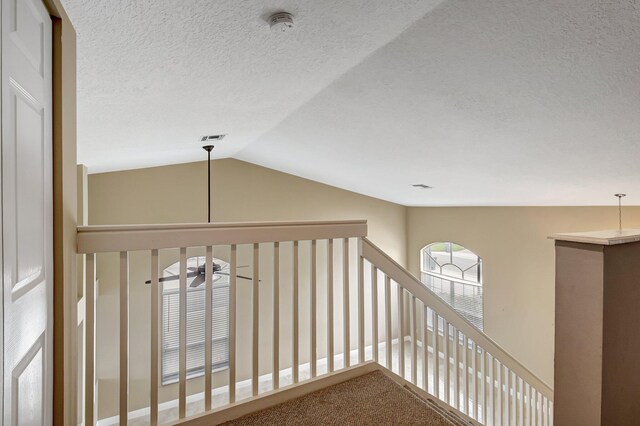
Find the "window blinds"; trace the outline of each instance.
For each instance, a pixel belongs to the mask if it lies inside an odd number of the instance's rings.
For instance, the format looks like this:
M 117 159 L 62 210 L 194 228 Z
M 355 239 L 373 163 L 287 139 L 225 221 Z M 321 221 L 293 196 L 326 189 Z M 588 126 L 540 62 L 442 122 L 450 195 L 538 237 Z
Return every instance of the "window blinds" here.
M 195 288 L 188 288 L 187 293 L 187 377 L 192 377 L 204 374 L 205 330 L 205 284 Z M 178 381 L 179 371 L 179 289 L 163 290 L 162 304 L 162 383 L 166 384 Z M 212 366 L 213 370 L 228 367 L 229 356 L 229 283 L 215 282 L 212 288 Z
M 480 330 L 483 330 L 483 287 L 459 283 L 431 276 L 422 272 L 422 282 L 432 291 L 455 309 L 459 314 L 465 318 Z

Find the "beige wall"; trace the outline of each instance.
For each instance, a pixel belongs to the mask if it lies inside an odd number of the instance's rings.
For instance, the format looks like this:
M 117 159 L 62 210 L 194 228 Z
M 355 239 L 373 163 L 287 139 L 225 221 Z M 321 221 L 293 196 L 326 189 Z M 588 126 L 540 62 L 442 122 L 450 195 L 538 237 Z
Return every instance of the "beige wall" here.
M 442 241 L 453 241 L 467 247 L 483 258 L 485 331 L 488 335 L 521 362 L 549 384 L 553 385 L 554 307 L 554 243 L 546 237 L 557 232 L 571 232 L 618 228 L 617 207 L 479 207 L 453 208 L 409 208 L 408 215 L 407 259 L 409 270 L 416 275 L 420 273 L 419 254 L 420 249 L 431 242 Z M 629 207 L 624 210 L 623 222 L 626 227 L 640 227 L 640 207 Z
M 404 265 L 406 260 L 406 207 L 393 204 L 235 160 L 213 161 L 213 221 L 255 221 L 368 219 L 369 238 Z M 200 222 L 206 221 L 206 162 L 163 167 L 89 175 L 89 224 Z M 99 418 L 117 415 L 118 339 L 114 325 L 118 320 L 118 259 L 116 254 L 98 255 L 99 289 L 97 331 L 97 375 L 100 380 L 99 397 Z M 148 405 L 149 374 L 150 292 L 148 285 L 143 284 L 149 277 L 150 256 L 148 252 L 135 252 L 130 254 L 130 336 L 132 344 L 130 350 L 130 405 L 134 410 Z M 261 245 L 260 279 L 260 373 L 267 373 L 271 367 L 272 280 L 273 251 L 270 244 Z M 280 314 L 281 353 L 280 360 L 282 369 L 291 365 L 292 277 L 283 271 L 291 271 L 292 247 L 283 243 L 281 251 Z M 310 242 L 300 242 L 300 360 L 305 363 L 309 358 L 309 307 Z M 334 296 L 335 304 L 335 349 L 338 354 L 342 349 L 342 282 L 341 272 L 342 244 L 335 244 Z M 251 294 L 248 282 L 240 281 L 238 287 L 238 334 L 248 336 L 251 331 Z M 325 357 L 326 290 L 318 289 L 318 357 Z M 250 378 L 251 354 L 250 339 L 238 339 L 238 380 Z M 356 299 L 356 244 L 352 240 L 350 250 L 350 298 Z M 318 242 L 318 281 L 325 282 L 326 242 Z M 238 264 L 252 265 L 251 246 L 239 246 Z M 160 256 L 160 267 L 164 268 L 177 260 L 177 250 L 164 250 Z M 161 401 L 177 398 L 177 385 L 161 387 L 160 394 Z M 352 346 L 356 344 L 357 319 L 355 310 L 350 316 Z M 202 391 L 202 379 L 189 380 L 188 393 Z M 213 376 L 214 386 L 226 384 L 226 373 L 222 372 Z M 228 261 L 228 249 L 215 249 L 214 256 Z M 202 249 L 192 249 L 187 255 L 202 255 Z M 365 334 L 370 337 L 368 325 Z
M 485 306 L 485 332 L 547 383 L 553 384 L 554 297 L 554 244 L 546 237 L 553 233 L 613 228 L 617 227 L 617 212 L 615 207 L 479 207 L 457 208 L 407 208 L 235 160 L 218 160 L 213 163 L 213 216 L 216 221 L 292 220 L 348 219 L 363 218 L 369 221 L 370 239 L 419 276 L 419 250 L 431 242 L 448 240 L 460 243 L 484 258 Z M 90 224 L 200 222 L 206 220 L 206 162 L 120 172 L 89 175 Z M 117 271 L 116 259 L 101 260 L 101 312 L 115 312 L 117 293 L 116 277 L 106 275 L 108 270 Z M 260 274 L 266 276 L 261 288 L 261 310 L 265 315 L 260 342 L 262 351 L 270 357 L 270 271 L 267 266 Z M 99 359 L 100 373 L 104 379 L 102 398 L 115 399 L 117 381 L 106 378 L 117 378 L 117 357 L 113 354 Z M 138 336 L 144 339 L 148 337 L 148 289 L 138 287 L 139 291 L 132 288 L 132 303 L 140 316 Z M 148 254 L 136 253 L 132 255 L 132 282 L 147 279 Z M 640 227 L 640 207 L 627 207 L 624 212 L 625 227 Z M 117 348 L 117 343 L 108 326 L 99 337 L 108 348 Z M 290 315 L 285 301 L 291 297 L 285 281 L 281 301 L 283 319 Z M 133 356 L 146 369 L 147 350 Z M 141 373 L 137 385 L 143 395 L 148 378 Z M 301 304 L 308 300 L 307 283 L 301 282 Z M 290 362 L 288 347 L 283 347 L 282 364 Z M 103 413 L 115 414 L 116 407 L 100 399 L 104 406 L 110 408 Z M 166 386 L 165 398 L 176 397 L 175 389 Z M 248 352 L 238 351 L 244 356 L 239 363 L 248 367 Z M 271 254 L 267 247 L 261 254 L 268 265 Z M 163 267 L 175 260 L 175 253 L 165 258 Z M 269 358 L 261 359 L 261 371 L 271 363 Z M 309 353 L 304 342 L 300 358 L 305 359 Z M 340 342 L 340 322 L 336 323 L 336 342 Z M 190 387 L 194 392 L 202 387 L 196 379 Z M 337 276 L 335 294 L 339 297 L 341 283 Z M 306 329 L 308 319 L 301 318 L 301 331 Z M 241 263 L 250 264 L 251 260 L 247 252 Z M 301 270 L 304 276 L 309 266 L 302 261 Z M 290 331 L 285 327 L 282 331 L 284 343 Z M 216 376 L 217 384 L 223 383 L 225 378 Z M 324 253 L 324 246 L 319 245 L 319 253 Z M 250 298 L 248 292 L 240 297 Z M 240 375 L 247 376 L 247 368 Z
M 212 221 L 220 222 L 367 219 L 369 227 L 369 238 L 402 264 L 406 264 L 406 207 L 365 196 L 233 159 L 212 161 Z M 201 222 L 206 222 L 206 161 L 169 166 L 89 175 L 89 222 L 93 225 L 103 224 Z

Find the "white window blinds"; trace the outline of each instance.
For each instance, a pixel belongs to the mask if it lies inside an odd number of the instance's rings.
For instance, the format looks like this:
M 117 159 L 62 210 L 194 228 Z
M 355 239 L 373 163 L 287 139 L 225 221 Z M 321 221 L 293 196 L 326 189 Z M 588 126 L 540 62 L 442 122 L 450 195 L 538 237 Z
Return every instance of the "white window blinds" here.
M 162 383 L 166 384 L 178 381 L 179 367 L 179 291 L 173 288 L 163 290 L 162 301 Z M 192 377 L 204 374 L 205 316 L 205 285 L 203 284 L 195 288 L 187 288 L 187 376 Z M 229 341 L 229 286 L 227 276 L 213 283 L 212 318 L 212 362 L 213 370 L 228 367 Z

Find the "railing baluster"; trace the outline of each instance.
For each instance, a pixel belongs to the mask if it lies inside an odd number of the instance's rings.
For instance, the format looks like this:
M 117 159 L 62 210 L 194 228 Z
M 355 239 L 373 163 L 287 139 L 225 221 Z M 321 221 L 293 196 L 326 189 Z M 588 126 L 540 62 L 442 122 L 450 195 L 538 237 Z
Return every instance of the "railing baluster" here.
M 428 327 L 427 306 L 423 303 L 421 303 L 422 309 L 421 309 L 423 321 L 422 322 L 422 380 L 423 388 L 425 392 L 429 392 L 429 386 L 428 379 L 429 375 L 428 348 Z
M 371 290 L 372 312 L 372 357 L 374 361 L 378 362 L 379 358 L 378 326 L 378 286 L 377 282 L 378 276 L 378 270 L 372 263 L 371 268 Z
M 279 358 L 279 290 L 280 281 L 279 248 L 279 242 L 274 242 L 274 255 L 273 266 L 274 270 L 273 283 L 273 360 L 272 383 L 274 390 L 279 388 L 279 373 L 280 369 Z
M 480 391 L 481 403 L 480 405 L 482 413 L 482 422 L 487 425 L 488 425 L 487 401 L 486 386 L 487 379 L 486 374 L 486 360 L 487 358 L 485 349 L 481 347 L 480 356 L 481 354 L 480 371 L 481 380 L 480 385 Z
M 538 426 L 538 418 L 539 420 L 538 411 L 538 391 L 536 388 L 532 388 L 533 390 L 533 394 L 531 397 L 531 402 L 533 406 L 531 410 L 531 411 L 533 415 L 533 424 L 537 426 Z
M 507 407 L 508 405 L 507 403 L 508 401 L 506 393 L 507 384 L 505 378 L 505 371 L 503 363 L 498 363 L 499 369 L 499 376 L 498 385 L 500 389 L 500 408 L 501 424 L 505 424 L 508 425 Z
M 334 350 L 334 299 L 333 294 L 334 290 L 333 271 L 333 260 L 334 255 L 333 244 L 333 240 L 329 239 L 327 242 L 327 328 L 328 326 L 327 340 L 328 372 L 334 372 L 334 359 L 335 355 Z
M 537 420 L 537 424 L 540 426 L 542 425 L 542 395 L 536 390 L 536 406 L 537 414 L 536 416 Z
M 439 318 L 436 312 L 432 309 L 432 335 L 433 343 L 432 341 L 433 353 L 433 383 L 434 395 L 441 399 L 439 374 L 440 364 L 439 354 L 440 350 L 439 339 Z
M 477 421 L 479 419 L 478 412 L 478 382 L 477 359 L 477 347 L 475 341 L 471 341 L 471 364 L 472 378 L 470 383 L 471 385 L 471 398 L 472 404 L 470 416 Z
M 444 361 L 443 375 L 444 381 L 444 401 L 449 404 L 450 400 L 450 367 L 449 344 L 449 324 L 443 317 L 443 339 L 444 343 L 443 347 Z
M 405 376 L 405 362 L 404 339 L 405 334 L 404 325 L 404 302 L 403 289 L 398 283 L 397 285 L 398 323 L 398 334 L 399 332 L 398 341 L 399 350 L 398 352 L 399 366 L 399 370 L 398 375 L 404 378 Z
M 386 342 L 385 346 L 386 356 L 386 362 L 388 370 L 392 370 L 392 332 L 391 309 L 391 283 L 389 275 L 385 275 L 385 332 Z
M 510 379 L 510 407 L 511 415 L 513 418 L 513 424 L 517 424 L 517 377 L 514 372 L 510 371 L 509 375 Z
M 186 275 L 186 248 L 180 248 L 179 283 L 179 419 L 185 418 L 186 412 L 186 354 L 187 349 L 186 342 L 187 298 Z
M 537 409 L 537 390 L 536 388 L 532 386 L 531 389 L 531 394 L 530 399 L 531 397 L 532 415 L 532 425 L 538 426 Z
M 212 382 L 211 378 L 212 372 L 212 318 L 213 306 L 212 302 L 213 292 L 212 284 L 213 270 L 213 250 L 212 246 L 207 246 L 205 260 L 205 337 L 205 361 L 204 365 L 205 381 L 205 411 L 211 410 L 211 402 Z
M 462 369 L 462 389 L 463 393 L 462 400 L 462 412 L 469 415 L 469 389 L 468 366 L 468 340 L 466 335 L 463 335 Z
M 158 391 L 159 385 L 158 381 L 159 375 L 159 326 L 160 320 L 159 309 L 161 302 L 159 292 L 159 265 L 158 250 L 152 250 L 151 253 L 151 316 L 150 320 L 151 330 L 150 365 L 150 424 L 154 426 L 158 424 Z
M 497 416 L 496 416 L 498 420 L 500 425 L 504 424 L 504 400 L 503 381 L 503 376 L 502 372 L 503 368 L 502 364 L 498 360 L 494 360 L 497 365 L 496 374 L 497 372 L 496 381 L 498 389 L 497 391 L 498 393 L 497 398 L 498 402 L 498 406 L 496 408 L 497 412 Z
M 311 322 L 311 328 L 310 332 L 311 340 L 311 352 L 310 356 L 311 362 L 311 378 L 316 377 L 317 373 L 317 354 L 316 350 L 317 328 L 316 308 L 317 298 L 317 251 L 316 240 L 312 240 L 311 245 L 311 304 L 310 308 Z
M 520 425 L 524 425 L 523 407 L 524 391 L 523 393 L 522 380 L 516 376 L 517 395 L 519 395 L 516 406 L 517 414 L 517 418 L 516 423 Z
M 350 329 L 349 306 L 349 239 L 344 237 L 343 242 L 343 341 L 343 354 L 344 363 L 343 365 L 345 368 L 350 366 Z
M 532 425 L 531 424 L 531 415 L 530 392 L 530 385 L 524 381 L 523 385 L 525 393 L 524 402 L 524 413 L 525 421 L 524 423 L 528 426 Z
M 534 386 L 530 386 L 529 402 L 530 412 L 530 422 L 532 426 L 537 426 L 536 417 L 536 407 L 535 409 L 536 392 L 535 388 L 532 387 Z
M 253 243 L 253 263 L 252 286 L 252 320 L 253 324 L 252 331 L 252 395 L 254 396 L 258 395 L 259 353 L 259 243 Z
M 494 392 L 495 388 L 495 374 L 494 376 L 495 368 L 495 363 L 493 357 L 490 355 L 488 355 L 487 360 L 489 364 L 489 382 L 488 397 L 489 403 L 487 409 L 489 415 L 490 413 L 491 424 L 496 424 L 496 411 L 495 413 L 496 401 Z
M 507 426 L 511 421 L 511 391 L 510 393 L 511 387 L 510 372 L 507 367 L 503 365 L 502 367 L 503 371 L 503 378 L 505 398 L 504 400 L 505 406 L 503 410 L 505 419 Z
M 509 388 L 508 371 L 504 365 L 500 363 L 500 375 L 501 402 L 501 411 L 502 421 L 504 425 L 509 425 L 509 395 L 508 390 Z
M 358 362 L 363 364 L 365 357 L 365 339 L 364 332 L 365 328 L 364 323 L 364 259 L 359 252 L 358 257 Z M 358 239 L 358 243 L 360 244 L 362 240 Z
M 96 274 L 96 254 L 91 253 L 86 255 L 86 285 L 84 294 L 86 307 L 85 310 L 85 399 L 85 425 L 94 425 L 96 420 L 95 405 L 95 308 Z
M 237 319 L 236 315 L 237 301 L 237 245 L 231 245 L 230 258 L 230 276 L 229 299 L 229 402 L 231 403 L 235 402 L 236 394 L 236 347 Z
M 128 400 L 129 378 L 128 372 L 129 350 L 129 340 L 128 336 L 129 318 L 129 253 L 123 250 L 120 254 L 120 333 L 120 366 L 119 412 L 121 425 L 127 425 L 128 421 Z
M 293 364 L 292 368 L 293 372 L 293 382 L 298 384 L 299 378 L 299 242 L 294 240 L 293 251 L 293 327 Z
M 417 337 L 416 324 L 416 300 L 415 296 L 411 295 L 410 298 L 411 303 L 410 310 L 410 323 L 411 345 L 411 377 L 412 383 L 417 385 L 417 346 L 416 341 Z
M 460 363 L 459 332 L 454 326 L 453 328 L 453 336 L 452 357 L 454 365 L 453 374 L 453 379 L 454 383 L 453 390 L 454 399 L 451 405 L 455 407 L 460 411 L 462 411 L 460 404 L 460 389 L 459 385 L 460 379 L 460 371 L 459 367 Z

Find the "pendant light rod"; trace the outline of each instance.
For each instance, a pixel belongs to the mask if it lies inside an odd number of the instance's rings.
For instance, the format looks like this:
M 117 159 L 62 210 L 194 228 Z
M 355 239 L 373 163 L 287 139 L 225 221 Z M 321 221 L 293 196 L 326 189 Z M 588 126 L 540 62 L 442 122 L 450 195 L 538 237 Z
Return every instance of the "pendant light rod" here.
M 207 196 L 208 194 L 207 213 L 208 223 L 211 223 L 211 152 L 214 148 L 214 145 L 206 145 L 202 147 L 207 152 L 208 158 L 207 168 L 208 172 L 207 177 L 208 175 L 207 184 Z
M 622 208 L 621 204 L 622 198 L 626 196 L 626 194 L 620 193 L 616 194 L 614 194 L 618 199 L 618 205 L 619 225 L 619 230 L 621 233 L 622 229 Z

